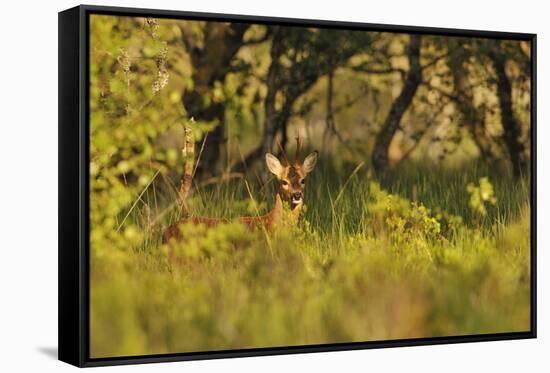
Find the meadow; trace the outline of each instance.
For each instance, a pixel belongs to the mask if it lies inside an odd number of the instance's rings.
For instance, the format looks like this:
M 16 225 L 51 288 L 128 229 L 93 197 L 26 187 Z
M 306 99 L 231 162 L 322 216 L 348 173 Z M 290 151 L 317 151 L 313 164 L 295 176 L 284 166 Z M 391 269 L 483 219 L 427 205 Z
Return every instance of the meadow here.
M 90 17 L 89 90 L 90 353 L 92 358 L 267 347 L 530 331 L 531 237 L 531 41 L 429 35 L 161 18 L 126 17 L 95 14 Z M 294 151 L 293 135 L 300 132 L 308 152 L 317 149 L 320 155 L 314 170 L 307 177 L 303 215 L 298 224 L 287 224 L 273 233 L 249 230 L 235 222 L 208 229 L 202 226 L 183 226 L 183 241 L 162 244 L 165 229 L 179 218 L 178 191 L 186 163 L 184 127 L 192 129 L 196 159 L 187 212 L 193 216 L 228 218 L 260 215 L 272 209 L 278 181 L 268 175 L 265 154 Z
M 306 185 L 306 210 L 300 224 L 268 235 L 261 231 L 251 232 L 237 222 L 209 229 L 199 226 L 186 226 L 184 241 L 165 245 L 161 243 L 162 229 L 176 219 L 177 209 L 172 202 L 175 192 L 163 194 L 150 184 L 124 222 L 140 228 L 123 233 L 124 248 L 110 251 L 96 250 L 91 260 L 91 355 L 97 357 L 250 348 L 524 331 L 530 329 L 530 212 L 528 179 L 524 178 L 518 183 L 510 177 L 475 164 L 453 169 L 432 167 L 424 169 L 410 165 L 403 167 L 389 187 L 383 189 L 366 168 L 353 164 L 334 164 L 322 158 Z M 264 184 L 257 182 L 244 183 L 244 179 L 203 186 L 195 183 L 189 209 L 197 216 L 230 217 L 259 214 L 271 208 L 276 181 Z M 168 260 L 170 252 L 180 260 Z

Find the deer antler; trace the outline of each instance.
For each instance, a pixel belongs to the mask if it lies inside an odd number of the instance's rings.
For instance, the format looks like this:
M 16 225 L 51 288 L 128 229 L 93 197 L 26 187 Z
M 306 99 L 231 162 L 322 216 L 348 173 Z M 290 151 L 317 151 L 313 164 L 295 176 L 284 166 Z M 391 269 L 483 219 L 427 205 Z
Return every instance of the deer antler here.
M 296 164 L 301 164 L 300 154 L 301 152 L 301 140 L 299 131 L 297 131 L 296 144 L 295 165 Z
M 276 141 L 283 158 L 283 162 L 285 166 L 291 165 L 288 159 L 285 151 L 280 142 L 278 140 Z

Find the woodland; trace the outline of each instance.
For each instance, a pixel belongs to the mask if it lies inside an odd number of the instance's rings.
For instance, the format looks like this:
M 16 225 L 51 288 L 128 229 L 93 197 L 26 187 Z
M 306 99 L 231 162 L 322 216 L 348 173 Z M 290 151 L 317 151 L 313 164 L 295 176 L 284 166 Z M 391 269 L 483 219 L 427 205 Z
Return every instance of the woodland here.
M 90 305 L 91 357 L 101 357 L 316 344 L 526 331 L 530 330 L 531 238 L 531 46 L 529 38 L 514 40 L 322 27 L 91 15 L 90 20 Z M 294 154 L 297 135 L 302 139 L 304 156 L 316 149 L 319 155 L 315 168 L 307 177 L 300 221 L 274 234 L 249 230 L 235 219 L 263 214 L 272 208 L 279 185 L 266 166 L 265 155 L 271 153 L 280 159 Z M 185 240 L 167 243 L 162 240 L 163 231 L 180 217 L 179 191 L 187 160 L 183 151 L 186 127 L 193 132 L 195 158 L 187 215 L 228 219 L 215 228 L 189 224 L 181 228 Z

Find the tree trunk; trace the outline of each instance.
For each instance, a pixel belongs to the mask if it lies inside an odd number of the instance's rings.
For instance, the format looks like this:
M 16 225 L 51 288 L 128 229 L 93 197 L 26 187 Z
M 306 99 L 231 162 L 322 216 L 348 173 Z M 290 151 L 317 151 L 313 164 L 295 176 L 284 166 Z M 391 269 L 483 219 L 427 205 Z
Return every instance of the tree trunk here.
M 198 175 L 213 174 L 220 157 L 220 147 L 224 140 L 225 110 L 224 103 L 204 99 L 210 96 L 216 82 L 223 82 L 228 72 L 232 60 L 243 44 L 243 35 L 250 26 L 245 24 L 233 24 L 229 26 L 223 23 L 209 22 L 205 25 L 203 47 L 199 47 L 193 44 L 188 37 L 186 30 L 182 29 L 183 38 L 193 66 L 192 78 L 194 86 L 192 90 L 185 90 L 182 97 L 182 101 L 188 115 L 198 121 L 216 122 L 217 126 L 208 134 L 197 170 Z
M 327 79 L 327 86 L 326 109 L 326 126 L 324 130 L 322 142 L 322 149 L 323 153 L 328 152 L 328 146 L 331 135 L 335 132 L 334 114 L 333 105 L 333 95 L 334 87 L 333 89 L 334 70 L 329 72 Z
M 514 177 L 519 178 L 526 169 L 526 163 L 523 156 L 524 147 L 520 139 L 521 131 L 520 125 L 513 112 L 512 101 L 512 89 L 510 81 L 506 74 L 505 67 L 506 60 L 504 55 L 498 50 L 492 50 L 489 55 L 496 73 L 497 94 L 500 107 L 502 125 L 504 130 L 504 141 L 508 150 L 511 162 Z
M 389 159 L 388 152 L 390 144 L 400 124 L 402 117 L 411 103 L 414 96 L 422 79 L 422 72 L 420 64 L 420 47 L 421 41 L 419 35 L 411 35 L 407 53 L 409 64 L 409 69 L 406 75 L 402 90 L 391 106 L 382 128 L 376 138 L 372 158 L 373 167 L 378 178 L 382 180 L 386 179 L 389 173 Z
M 320 77 L 334 70 L 338 64 L 342 64 L 354 54 L 349 51 L 334 61 L 317 64 L 321 54 L 320 50 L 308 54 L 304 59 L 298 60 L 296 54 L 290 57 L 290 65 L 281 65 L 279 61 L 282 55 L 291 50 L 296 49 L 301 50 L 305 47 L 301 43 L 300 38 L 296 38 L 293 31 L 284 31 L 276 26 L 271 28 L 272 42 L 270 52 L 271 62 L 266 79 L 267 92 L 264 102 L 265 117 L 264 122 L 264 129 L 262 142 L 241 161 L 234 166 L 234 170 L 242 170 L 264 154 L 273 151 L 274 140 L 278 132 L 282 131 L 282 147 L 286 145 L 288 138 L 287 128 L 289 120 L 293 117 L 293 107 L 297 100 L 315 84 Z M 281 95 L 282 107 L 277 108 L 277 96 Z M 327 50 L 322 53 L 335 53 L 331 50 Z M 318 48 L 324 48 L 321 44 Z M 318 67 L 313 70 L 312 66 Z
M 472 90 L 468 83 L 468 72 L 464 65 L 465 60 L 468 56 L 459 55 L 456 53 L 449 58 L 449 67 L 453 78 L 454 102 L 462 117 L 462 121 L 470 134 L 480 153 L 480 157 L 486 162 L 491 163 L 494 159 L 493 146 L 491 138 L 486 133 L 484 119 L 483 115 L 478 111 L 474 105 Z
M 265 154 L 272 151 L 272 148 L 277 128 L 278 114 L 276 108 L 276 95 L 279 88 L 278 78 L 279 60 L 282 52 L 281 33 L 278 26 L 275 26 L 273 32 L 273 38 L 270 53 L 271 61 L 267 76 L 267 94 L 264 103 L 265 116 L 264 123 L 264 129 L 262 147 L 262 153 Z
M 265 116 L 263 126 L 263 137 L 261 143 L 249 153 L 239 162 L 233 168 L 235 171 L 240 172 L 246 171 L 249 166 L 257 160 L 261 158 L 267 153 L 272 151 L 274 141 L 277 129 L 277 125 L 279 114 L 276 108 L 276 96 L 279 89 L 279 79 L 278 74 L 280 57 L 283 51 L 282 44 L 282 36 L 279 26 L 273 26 L 269 32 L 273 35 L 270 51 L 271 62 L 268 71 L 266 79 L 267 93 L 264 102 L 264 110 Z

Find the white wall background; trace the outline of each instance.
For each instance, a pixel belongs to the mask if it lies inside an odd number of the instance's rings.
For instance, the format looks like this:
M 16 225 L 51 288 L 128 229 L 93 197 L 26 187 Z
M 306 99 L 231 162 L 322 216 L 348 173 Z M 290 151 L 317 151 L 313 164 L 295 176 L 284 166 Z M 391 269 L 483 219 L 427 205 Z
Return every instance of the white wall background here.
M 0 22 L 0 213 L 0 372 L 30 371 L 34 368 L 43 371 L 67 371 L 73 368 L 56 360 L 57 342 L 57 12 L 78 4 L 74 1 L 36 1 L 10 0 L 2 3 L 2 16 Z M 516 1 L 501 0 L 483 1 L 475 0 L 433 1 L 417 0 L 326 1 L 268 0 L 260 1 L 230 0 L 171 1 L 115 0 L 111 1 L 89 0 L 96 4 L 211 12 L 354 21 L 362 22 L 526 32 L 538 33 L 538 199 L 538 254 L 539 339 L 533 340 L 481 343 L 268 357 L 177 363 L 110 368 L 116 371 L 174 371 L 183 369 L 194 372 L 237 371 L 241 372 L 320 371 L 386 371 L 459 372 L 498 371 L 502 372 L 549 371 L 550 332 L 548 300 L 547 296 L 550 278 L 546 271 L 549 258 L 546 251 L 550 243 L 548 231 L 549 199 L 545 194 L 549 187 L 550 178 L 544 170 L 550 161 L 550 142 L 548 126 L 550 91 L 549 57 L 550 49 L 550 24 L 545 2 L 530 0 Z

